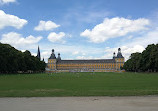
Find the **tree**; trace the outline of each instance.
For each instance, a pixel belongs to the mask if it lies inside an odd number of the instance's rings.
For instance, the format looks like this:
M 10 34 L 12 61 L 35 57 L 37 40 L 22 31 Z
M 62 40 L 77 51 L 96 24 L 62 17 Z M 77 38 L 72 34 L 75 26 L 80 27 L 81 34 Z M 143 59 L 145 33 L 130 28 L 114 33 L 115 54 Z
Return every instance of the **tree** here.
M 157 57 L 156 53 L 158 52 L 156 48 L 156 45 L 152 44 L 150 45 L 148 45 L 146 49 L 142 52 L 142 60 L 143 68 L 142 66 L 143 71 L 153 72 L 154 71 L 156 67 L 155 68 L 156 62 L 156 55 Z
M 26 72 L 31 71 L 38 72 L 43 71 L 45 70 L 45 66 L 46 66 L 45 62 L 41 61 L 36 57 L 32 56 L 30 52 L 27 50 L 24 52 L 22 52 L 7 44 L 4 44 L 0 43 L 0 73 L 16 73 L 20 71 L 21 72 Z
M 129 60 L 127 60 L 127 63 L 126 61 L 123 68 L 128 71 L 136 71 L 134 72 L 139 71 L 140 67 L 141 55 L 141 53 L 135 52 L 137 53 L 132 53 Z
M 158 44 L 155 45 L 153 44 L 149 45 L 148 45 L 145 50 L 141 53 L 132 53 L 129 60 L 126 61 L 123 68 L 127 71 L 143 71 L 154 72 L 158 71 Z

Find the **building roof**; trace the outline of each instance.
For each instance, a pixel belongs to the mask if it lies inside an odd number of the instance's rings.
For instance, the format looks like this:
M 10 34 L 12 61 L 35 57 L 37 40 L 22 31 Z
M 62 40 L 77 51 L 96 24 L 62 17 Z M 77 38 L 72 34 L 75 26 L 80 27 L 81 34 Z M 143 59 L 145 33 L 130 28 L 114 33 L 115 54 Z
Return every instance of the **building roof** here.
M 60 53 L 58 53 L 57 61 L 61 61 Z
M 61 60 L 60 53 L 58 53 L 58 55 L 57 59 L 54 53 L 54 49 L 52 49 L 52 53 L 50 57 L 48 58 L 51 59 L 56 59 L 58 64 L 69 64 L 73 63 L 71 64 L 76 63 L 80 63 L 78 64 L 83 63 L 115 63 L 115 61 L 116 63 L 115 58 L 124 58 L 122 55 L 121 50 L 119 47 L 118 50 L 117 56 L 115 56 L 115 51 L 113 54 L 113 59 L 96 59 L 82 60 Z
M 124 58 L 122 55 L 122 53 L 118 52 L 116 59 L 117 58 Z
M 116 61 L 113 59 L 92 59 L 90 60 L 61 60 L 56 63 L 61 64 L 68 64 L 73 63 L 71 64 L 76 63 L 113 63 Z
M 52 49 L 52 53 L 50 57 L 48 58 L 51 59 L 56 59 L 56 57 L 54 53 L 54 49 Z
M 122 56 L 121 49 L 122 48 L 118 48 L 118 52 L 116 57 L 114 58 L 125 58 Z

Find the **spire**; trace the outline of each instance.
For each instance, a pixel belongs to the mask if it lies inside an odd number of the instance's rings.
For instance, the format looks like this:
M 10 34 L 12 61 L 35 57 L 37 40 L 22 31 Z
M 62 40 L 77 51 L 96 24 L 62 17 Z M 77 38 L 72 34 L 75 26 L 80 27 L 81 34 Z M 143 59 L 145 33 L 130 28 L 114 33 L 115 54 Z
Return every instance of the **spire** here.
M 43 58 L 43 63 L 44 61 L 44 56 Z
M 39 60 L 41 60 L 40 53 L 40 49 L 38 45 L 38 47 L 37 58 L 39 58 Z

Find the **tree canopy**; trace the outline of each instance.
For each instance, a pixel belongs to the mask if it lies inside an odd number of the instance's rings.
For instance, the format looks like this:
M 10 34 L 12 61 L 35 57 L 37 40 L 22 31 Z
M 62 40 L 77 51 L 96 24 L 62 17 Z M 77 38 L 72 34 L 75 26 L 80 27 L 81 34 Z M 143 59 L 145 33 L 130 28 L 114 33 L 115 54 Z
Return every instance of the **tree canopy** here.
M 22 52 L 16 49 L 10 45 L 8 44 L 4 44 L 0 43 L 0 73 L 15 73 L 22 72 L 20 73 L 29 72 L 40 72 L 45 70 L 45 67 L 46 65 L 44 61 L 40 61 L 37 57 L 31 55 L 31 53 L 27 50 L 24 52 Z
M 151 72 L 158 72 L 158 44 L 154 45 L 156 44 L 150 44 L 152 45 L 148 45 L 145 50 L 141 53 L 135 52 L 137 53 L 132 53 L 129 60 L 126 61 L 123 68 L 127 71 L 132 71 L 139 72 L 141 71 L 146 72 L 144 71 Z

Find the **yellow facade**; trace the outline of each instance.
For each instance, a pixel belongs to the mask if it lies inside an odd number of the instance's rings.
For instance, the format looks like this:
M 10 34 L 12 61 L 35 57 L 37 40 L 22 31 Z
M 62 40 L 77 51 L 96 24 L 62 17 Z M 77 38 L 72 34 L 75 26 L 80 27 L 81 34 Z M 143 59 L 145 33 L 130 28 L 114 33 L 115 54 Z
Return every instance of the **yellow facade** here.
M 61 60 L 61 58 L 60 57 L 56 58 L 54 53 L 54 49 L 53 51 L 50 58 L 48 60 L 47 67 L 49 70 L 50 71 L 96 71 L 100 72 L 113 71 L 117 71 L 121 69 L 122 66 L 123 68 L 124 62 L 124 58 L 121 53 L 120 49 L 118 49 L 118 53 L 117 56 L 114 55 L 113 59 L 106 59 L 90 60 Z M 60 54 L 57 55 L 60 56 Z
M 49 59 L 48 62 L 49 63 L 48 68 L 54 70 L 66 70 L 81 69 L 79 70 L 83 69 L 92 70 L 100 69 L 113 70 L 120 70 L 121 66 L 122 68 L 124 64 L 124 58 L 119 59 L 121 58 L 115 60 L 118 62 L 112 63 L 90 63 L 92 64 L 88 63 L 85 63 L 81 64 L 77 63 L 63 64 L 56 64 L 56 59 Z

